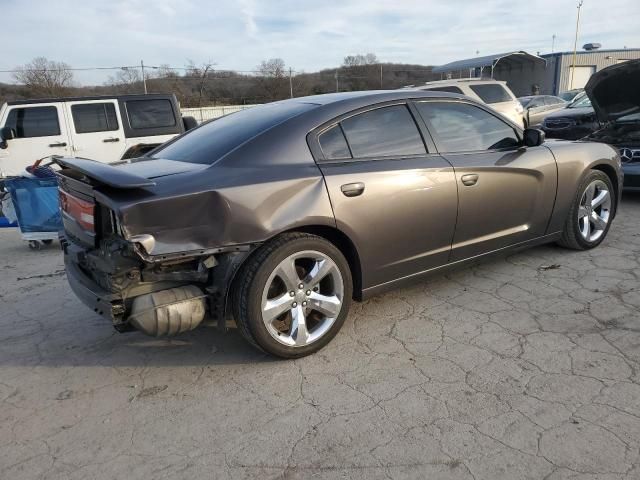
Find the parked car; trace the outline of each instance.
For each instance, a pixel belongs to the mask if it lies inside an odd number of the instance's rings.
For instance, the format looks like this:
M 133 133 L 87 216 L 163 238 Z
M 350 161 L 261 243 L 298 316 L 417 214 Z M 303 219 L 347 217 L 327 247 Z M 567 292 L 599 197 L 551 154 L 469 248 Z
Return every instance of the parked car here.
M 576 89 L 573 89 L 559 94 L 558 96 L 564 100 L 565 101 L 569 103 L 573 102 L 576 98 L 584 92 L 584 89 L 580 88 Z
M 562 98 L 548 95 L 539 95 L 535 96 L 531 96 L 519 97 L 518 99 L 525 111 L 525 124 L 528 126 L 539 126 L 547 115 L 551 113 L 565 108 L 568 104 Z
M 62 98 L 56 99 L 11 101 L 0 106 L 0 178 L 22 174 L 25 167 L 46 156 L 54 155 L 83 157 L 105 162 L 139 156 L 196 125 L 195 119 L 188 117 L 182 118 L 175 95 L 150 94 L 145 95 L 132 95 Z
M 597 116 L 604 127 L 588 135 L 585 139 L 599 142 L 603 142 L 614 146 L 620 151 L 624 176 L 624 188 L 631 190 L 640 190 L 640 60 L 635 60 L 611 66 L 598 72 L 591 77 L 585 88 Z
M 546 116 L 542 124 L 542 128 L 548 138 L 556 138 L 570 140 L 575 140 L 580 139 L 600 128 L 594 109 L 591 105 L 591 101 L 584 91 L 570 104 L 565 108 L 552 113 Z
M 329 342 L 345 321 L 352 299 L 361 300 L 403 284 L 509 250 L 550 242 L 581 250 L 596 247 L 606 236 L 616 213 L 622 180 L 618 151 L 601 143 L 545 142 L 541 130 L 522 129 L 485 105 L 463 96 L 430 91 L 399 90 L 371 92 L 348 92 L 293 99 L 255 107 L 200 126 L 158 148 L 151 155 L 115 166 L 78 158 L 58 158 L 64 229 L 62 240 L 67 277 L 74 292 L 94 311 L 109 318 L 120 332 L 135 328 L 151 335 L 170 335 L 193 329 L 208 315 L 222 326 L 231 311 L 241 334 L 253 345 L 278 357 L 299 357 L 317 351 Z
M 469 78 L 465 79 L 454 79 L 428 82 L 422 86 L 414 87 L 420 90 L 437 91 L 460 94 L 464 95 L 486 104 L 521 127 L 524 127 L 524 109 L 520 103 L 504 81 L 498 81 L 490 79 L 478 79 Z

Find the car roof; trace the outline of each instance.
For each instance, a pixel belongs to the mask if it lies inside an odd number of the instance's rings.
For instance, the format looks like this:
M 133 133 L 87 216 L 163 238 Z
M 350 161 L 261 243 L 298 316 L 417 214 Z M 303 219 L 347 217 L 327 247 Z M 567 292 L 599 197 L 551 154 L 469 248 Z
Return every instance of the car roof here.
M 86 96 L 67 97 L 49 98 L 14 100 L 6 102 L 8 106 L 48 103 L 75 101 L 115 100 L 134 100 L 158 98 L 166 98 L 173 99 L 175 94 L 151 93 L 148 94 L 126 94 L 108 95 Z
M 284 102 L 291 102 L 312 104 L 319 105 L 327 105 L 337 103 L 351 103 L 355 101 L 363 103 L 381 103 L 387 101 L 415 98 L 444 97 L 467 98 L 462 95 L 445 92 L 427 91 L 404 88 L 396 90 L 377 90 L 361 91 L 343 92 L 323 94 L 303 97 L 299 97 L 281 101 Z
M 504 84 L 507 82 L 494 79 L 486 78 L 460 78 L 458 79 L 448 79 L 440 80 L 425 82 L 424 86 L 431 86 L 452 84 L 477 83 L 495 83 Z

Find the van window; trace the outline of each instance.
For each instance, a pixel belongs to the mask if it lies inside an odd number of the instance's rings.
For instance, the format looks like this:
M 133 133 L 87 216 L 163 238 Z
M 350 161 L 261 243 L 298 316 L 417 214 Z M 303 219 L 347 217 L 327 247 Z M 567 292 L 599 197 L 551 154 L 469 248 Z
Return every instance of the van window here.
M 469 84 L 470 89 L 480 97 L 484 103 L 489 104 L 512 101 L 511 97 L 502 85 L 498 84 Z
M 16 138 L 25 138 L 51 136 L 55 136 L 60 135 L 60 129 L 57 110 L 56 106 L 44 106 L 38 107 L 14 108 L 9 112 L 5 126 L 13 128 L 16 132 Z
M 163 99 L 155 99 L 151 100 L 131 100 L 126 102 L 126 108 L 129 120 L 130 126 L 135 129 L 144 129 L 168 127 L 175 126 L 176 122 L 172 104 L 169 100 Z
M 115 107 L 113 103 L 89 103 L 87 104 L 77 104 L 71 106 L 72 115 L 76 133 L 86 133 L 118 130 L 119 127 L 116 115 Z

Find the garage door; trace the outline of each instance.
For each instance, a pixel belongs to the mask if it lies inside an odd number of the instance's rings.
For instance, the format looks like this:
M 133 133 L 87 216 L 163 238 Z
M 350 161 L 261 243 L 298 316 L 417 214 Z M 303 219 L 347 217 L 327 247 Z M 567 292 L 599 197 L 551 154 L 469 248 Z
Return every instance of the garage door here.
M 571 90 L 571 89 L 584 88 L 584 87 L 593 73 L 595 73 L 596 67 L 594 66 L 578 66 L 569 68 L 568 89 Z M 574 69 L 573 78 L 573 82 L 571 85 L 571 75 Z

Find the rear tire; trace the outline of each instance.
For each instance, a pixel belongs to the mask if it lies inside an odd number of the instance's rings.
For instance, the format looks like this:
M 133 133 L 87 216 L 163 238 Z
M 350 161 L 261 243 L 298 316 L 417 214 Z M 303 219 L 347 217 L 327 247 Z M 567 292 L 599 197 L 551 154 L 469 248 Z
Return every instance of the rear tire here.
M 603 241 L 608 232 L 617 207 L 617 197 L 611 181 L 607 175 L 598 170 L 590 170 L 579 185 L 573 202 L 569 210 L 561 238 L 557 243 L 563 247 L 578 250 L 584 250 L 596 247 Z
M 298 358 L 314 353 L 322 348 L 337 334 L 347 317 L 352 297 L 352 278 L 348 263 L 342 253 L 333 244 L 321 237 L 303 233 L 287 233 L 270 240 L 253 253 L 243 266 L 233 289 L 233 311 L 237 326 L 243 337 L 255 347 L 273 355 L 284 358 Z

